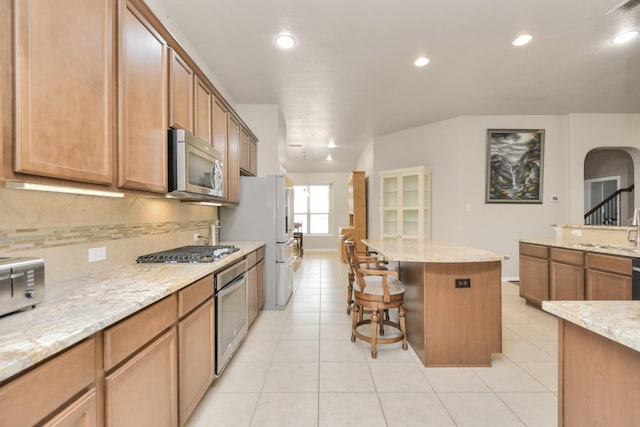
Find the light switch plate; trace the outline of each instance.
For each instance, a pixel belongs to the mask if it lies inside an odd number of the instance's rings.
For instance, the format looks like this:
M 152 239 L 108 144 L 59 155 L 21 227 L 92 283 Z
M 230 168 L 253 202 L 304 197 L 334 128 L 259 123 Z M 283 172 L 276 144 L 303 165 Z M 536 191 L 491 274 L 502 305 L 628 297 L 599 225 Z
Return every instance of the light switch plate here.
M 98 247 L 96 248 L 91 248 L 88 250 L 88 254 L 89 262 L 94 262 L 104 260 L 106 259 L 106 247 Z

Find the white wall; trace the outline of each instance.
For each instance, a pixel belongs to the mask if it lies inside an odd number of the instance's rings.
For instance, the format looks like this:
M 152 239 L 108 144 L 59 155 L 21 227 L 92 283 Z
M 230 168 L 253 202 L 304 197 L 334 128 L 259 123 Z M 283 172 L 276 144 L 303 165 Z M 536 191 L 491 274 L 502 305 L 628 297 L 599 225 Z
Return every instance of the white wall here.
M 286 128 L 282 129 L 284 122 L 281 117 L 278 106 L 274 104 L 237 104 L 236 110 L 240 116 L 253 132 L 259 140 L 257 150 L 258 176 L 263 176 L 280 174 L 279 148 L 282 137 L 286 138 Z
M 332 190 L 333 224 L 330 224 L 330 236 L 319 236 L 307 235 L 303 236 L 304 250 L 337 250 L 339 243 L 339 236 L 338 231 L 339 227 L 344 227 L 348 226 L 348 199 L 347 184 L 349 172 L 339 173 L 288 173 L 287 176 L 293 181 L 294 185 L 307 185 L 332 184 Z

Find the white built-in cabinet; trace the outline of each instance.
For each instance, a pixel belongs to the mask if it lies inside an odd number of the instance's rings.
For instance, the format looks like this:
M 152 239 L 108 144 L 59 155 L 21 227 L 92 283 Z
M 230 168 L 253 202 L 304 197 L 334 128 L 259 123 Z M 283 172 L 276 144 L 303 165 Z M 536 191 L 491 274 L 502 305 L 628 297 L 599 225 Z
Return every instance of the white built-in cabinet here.
M 431 170 L 423 166 L 410 168 L 382 171 L 380 173 L 380 234 L 382 238 L 422 238 L 429 239 L 431 235 Z

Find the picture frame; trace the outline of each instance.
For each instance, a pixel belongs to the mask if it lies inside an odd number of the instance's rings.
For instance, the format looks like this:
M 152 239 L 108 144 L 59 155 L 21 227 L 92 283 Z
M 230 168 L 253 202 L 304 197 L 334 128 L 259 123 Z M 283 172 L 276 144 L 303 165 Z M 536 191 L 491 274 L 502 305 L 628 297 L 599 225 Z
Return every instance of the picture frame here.
M 544 145 L 545 129 L 488 129 L 487 136 L 487 152 L 486 203 L 542 203 Z

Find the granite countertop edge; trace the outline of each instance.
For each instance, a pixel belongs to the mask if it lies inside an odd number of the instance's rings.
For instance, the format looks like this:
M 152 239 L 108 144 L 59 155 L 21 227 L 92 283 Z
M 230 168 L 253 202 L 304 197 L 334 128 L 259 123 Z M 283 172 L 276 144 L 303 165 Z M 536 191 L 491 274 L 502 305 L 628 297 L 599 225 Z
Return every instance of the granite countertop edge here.
M 509 259 L 507 255 L 501 254 L 494 252 L 442 241 L 414 239 L 363 239 L 362 242 L 369 247 L 383 255 L 390 261 L 433 263 L 463 263 L 503 261 Z
M 560 318 L 575 324 L 597 334 L 636 351 L 640 351 L 640 301 L 543 301 L 542 309 Z
M 553 238 L 520 238 L 519 242 L 524 243 L 549 246 L 553 247 L 598 253 L 608 255 L 612 255 L 633 258 L 640 258 L 640 248 L 631 245 L 627 245 L 603 242 L 587 242 L 581 239 Z
M 246 242 L 223 242 L 234 245 L 241 250 L 212 263 L 200 264 L 130 264 L 117 266 L 103 271 L 58 282 L 47 284 L 45 300 L 34 308 L 0 317 L 0 383 L 131 315 L 176 292 L 205 276 L 220 270 L 242 259 L 248 254 L 265 245 L 265 242 Z

